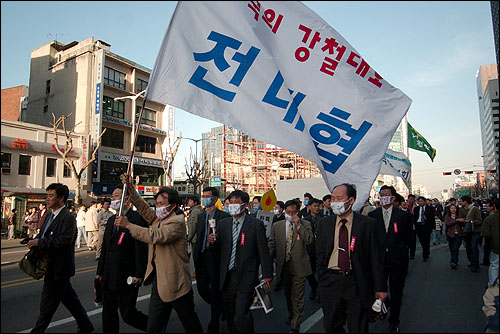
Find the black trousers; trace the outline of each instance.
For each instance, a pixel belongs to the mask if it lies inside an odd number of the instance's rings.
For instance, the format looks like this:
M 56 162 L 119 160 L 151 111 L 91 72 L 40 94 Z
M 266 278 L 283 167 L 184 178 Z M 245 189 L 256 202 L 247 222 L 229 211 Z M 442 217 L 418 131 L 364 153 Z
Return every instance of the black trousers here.
M 219 287 L 220 281 L 219 276 L 220 278 L 218 259 L 213 257 L 215 255 L 211 250 L 206 250 L 200 254 L 196 268 L 197 289 L 199 294 L 205 301 L 211 305 L 211 319 L 208 328 L 208 332 L 218 332 L 220 323 L 219 320 L 223 309 L 222 294 Z
M 328 270 L 320 278 L 318 286 L 318 290 L 321 297 L 320 302 L 323 310 L 324 316 L 323 320 L 324 324 L 325 333 L 345 333 L 344 326 L 346 321 L 350 333 L 368 333 L 369 309 L 363 308 L 354 276 L 341 276 Z
M 133 287 L 126 290 L 114 291 L 107 289 L 103 289 L 103 300 L 102 321 L 103 333 L 119 333 L 119 320 L 118 311 L 119 309 L 123 321 L 133 327 L 145 332 L 147 331 L 148 316 L 137 310 L 136 305 L 137 297 L 139 288 Z
M 254 296 L 254 290 L 248 291 L 248 292 L 240 290 L 238 285 L 237 276 L 233 270 L 232 270 L 227 273 L 222 293 L 223 302 L 223 306 L 229 331 L 232 333 L 254 333 L 254 327 L 253 318 L 250 309 Z
M 389 288 L 389 296 L 390 304 L 389 309 L 390 315 L 387 321 L 392 325 L 398 326 L 400 322 L 400 315 L 405 281 L 408 271 L 408 262 L 406 265 L 390 266 L 385 266 L 385 271 L 388 278 Z
M 75 319 L 79 328 L 83 331 L 93 331 L 94 327 L 89 319 L 86 311 L 80 301 L 70 282 L 70 278 L 58 280 L 44 280 L 40 304 L 40 312 L 34 328 L 32 329 L 31 333 L 41 333 L 45 332 L 53 317 L 60 303 L 62 303 L 70 312 Z
M 433 232 L 429 230 L 423 226 L 419 227 L 417 227 L 416 232 L 418 238 L 420 243 L 423 250 L 423 259 L 428 259 L 430 255 L 430 246 L 431 232 Z
M 158 293 L 156 276 L 155 275 L 150 299 L 149 310 L 149 314 L 147 330 L 148 333 L 165 333 L 167 328 L 172 309 L 175 310 L 187 334 L 188 333 L 202 333 L 203 331 L 202 326 L 195 310 L 195 307 L 192 289 L 186 294 L 171 302 L 166 302 L 162 301 Z

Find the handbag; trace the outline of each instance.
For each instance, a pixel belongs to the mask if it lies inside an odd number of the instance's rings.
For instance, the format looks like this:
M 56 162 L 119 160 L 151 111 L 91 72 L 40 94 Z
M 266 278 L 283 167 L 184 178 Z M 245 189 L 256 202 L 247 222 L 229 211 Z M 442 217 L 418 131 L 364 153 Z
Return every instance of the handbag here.
M 38 280 L 44 276 L 47 270 L 48 260 L 48 256 L 39 251 L 36 247 L 32 247 L 19 262 L 19 268 L 28 275 L 32 277 L 37 280 Z
M 468 234 L 472 233 L 474 228 L 474 224 L 473 221 L 466 221 L 464 226 L 463 229 L 463 234 L 467 235 Z

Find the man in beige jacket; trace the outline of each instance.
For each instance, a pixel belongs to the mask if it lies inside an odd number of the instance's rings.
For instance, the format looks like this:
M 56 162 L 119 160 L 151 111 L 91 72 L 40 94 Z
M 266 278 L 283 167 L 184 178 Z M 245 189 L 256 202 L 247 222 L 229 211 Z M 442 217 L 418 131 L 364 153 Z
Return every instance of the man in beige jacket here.
M 142 227 L 130 223 L 126 216 L 117 217 L 114 223 L 118 226 L 129 229 L 132 237 L 136 239 L 149 244 L 149 252 L 144 284 L 148 285 L 152 284 L 152 289 L 149 306 L 148 333 L 164 332 L 167 327 L 172 308 L 176 311 L 184 328 L 187 333 L 202 333 L 203 330 L 195 309 L 187 251 L 186 226 L 183 215 L 175 213 L 179 200 L 179 195 L 175 189 L 167 187 L 161 188 L 155 196 L 156 210 L 150 207 L 138 194 L 132 183 L 131 177 L 125 174 L 123 179 L 127 184 L 127 188 L 131 199 L 138 212 L 149 224 L 149 228 Z

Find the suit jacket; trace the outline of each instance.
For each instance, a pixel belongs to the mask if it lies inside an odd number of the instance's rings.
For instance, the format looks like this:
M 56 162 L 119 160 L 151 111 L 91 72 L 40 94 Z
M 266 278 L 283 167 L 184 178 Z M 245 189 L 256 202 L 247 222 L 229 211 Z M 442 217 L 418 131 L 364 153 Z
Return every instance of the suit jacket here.
M 189 260 L 187 252 L 186 224 L 183 214 L 172 214 L 165 219 L 159 220 L 156 216 L 155 209 L 151 208 L 140 196 L 132 201 L 139 214 L 147 221 L 150 226 L 148 228 L 132 224 L 129 229 L 132 237 L 143 242 L 150 244 L 149 248 L 148 263 L 146 271 L 144 285 L 151 285 L 156 274 L 158 292 L 159 296 L 163 302 L 171 302 L 181 297 L 190 292 L 192 288 L 191 275 L 189 269 Z
M 98 231 L 98 222 L 97 218 L 98 214 L 97 208 L 96 208 L 92 206 L 90 207 L 89 207 L 85 215 L 85 230 L 86 232 L 93 231 Z
M 236 249 L 235 270 L 239 281 L 238 292 L 251 293 L 259 282 L 258 278 L 259 272 L 259 266 L 261 266 L 263 278 L 273 278 L 273 267 L 269 252 L 265 227 L 261 221 L 246 214 L 238 236 Z M 223 290 L 225 280 L 229 265 L 232 247 L 232 228 L 233 216 L 220 220 L 216 228 L 216 241 L 213 246 L 220 248 L 221 255 L 220 274 L 220 289 Z
M 406 267 L 408 266 L 409 258 L 409 247 L 412 228 L 412 215 L 406 211 L 400 209 L 393 206 L 391 216 L 389 222 L 388 231 L 386 232 L 383 214 L 382 207 L 377 208 L 369 213 L 368 216 L 376 219 L 379 246 L 380 248 L 380 254 L 385 266 L 398 267 L 396 266 Z
M 310 260 L 307 252 L 306 245 L 310 244 L 313 240 L 313 234 L 310 222 L 305 220 L 300 220 L 300 227 L 297 231 L 294 227 L 294 231 L 292 235 L 291 256 L 290 260 L 292 268 L 293 275 L 300 277 L 308 277 L 312 272 L 310 264 Z M 271 259 L 276 258 L 276 276 L 281 278 L 281 271 L 282 271 L 286 256 L 286 220 L 281 220 L 272 225 L 268 243 Z
M 197 267 L 198 261 L 202 252 L 203 240 L 205 237 L 206 226 L 205 225 L 206 211 L 203 210 L 198 216 L 198 220 L 196 224 L 196 239 L 197 241 L 194 246 L 193 255 L 193 262 L 196 268 Z M 225 218 L 232 217 L 224 211 L 215 208 L 215 212 L 213 218 L 216 222 L 216 231 L 217 229 L 217 223 L 221 220 Z M 211 251 L 218 253 L 221 251 L 213 247 L 210 247 Z M 220 259 L 220 254 L 216 257 Z
M 117 215 L 113 215 L 107 221 L 103 239 L 101 254 L 99 260 L 96 274 L 103 276 L 102 282 L 105 288 L 115 291 L 128 289 L 135 286 L 129 285 L 125 282 L 129 276 L 140 278 L 144 278 L 147 265 L 148 249 L 148 245 L 132 237 L 130 231 L 124 228 L 116 229 L 114 224 Z M 136 212 L 129 208 L 126 216 L 130 222 L 136 225 L 144 227 L 148 227 L 147 222 Z M 120 246 L 118 243 L 122 233 L 124 233 Z
M 197 226 L 198 218 L 199 215 L 204 212 L 203 207 L 202 209 L 201 205 L 197 205 L 189 209 L 189 216 L 187 217 L 188 235 L 188 241 L 195 245 L 196 241 L 196 230 Z
M 38 223 L 37 221 L 38 227 L 36 228 L 41 229 L 45 220 L 49 213 L 49 210 L 47 209 L 46 208 L 42 215 L 42 211 L 38 211 Z
M 432 206 L 426 205 L 424 207 L 424 218 L 425 224 L 418 223 L 417 221 L 420 216 L 420 213 L 421 207 L 418 205 L 413 208 L 414 224 L 416 229 L 418 229 L 422 227 L 429 232 L 431 232 L 433 228 L 434 230 L 436 225 L 435 222 L 435 217 L 434 210 Z
M 373 218 L 354 213 L 351 232 L 351 239 L 355 237 L 354 249 L 350 253 L 350 259 L 351 265 L 361 301 L 361 305 L 365 308 L 370 308 L 375 298 L 375 292 L 381 291 L 387 293 L 387 283 L 384 268 L 379 253 L 379 246 L 377 240 L 377 235 L 376 222 Z M 326 280 L 327 276 L 325 274 L 327 270 L 330 257 L 333 251 L 335 234 L 336 215 L 332 215 L 321 219 L 317 227 L 316 252 L 316 256 L 317 276 L 321 287 L 329 287 L 334 282 Z
M 42 234 L 46 226 L 51 219 L 52 211 L 46 218 L 40 232 L 36 237 L 38 240 L 38 249 L 48 255 L 48 262 L 47 271 L 45 275 L 45 280 L 53 280 L 68 279 L 75 275 L 75 259 L 74 255 L 75 247 L 75 242 L 77 233 L 75 217 L 64 207 L 59 213 L 45 233 L 45 237 L 41 238 Z

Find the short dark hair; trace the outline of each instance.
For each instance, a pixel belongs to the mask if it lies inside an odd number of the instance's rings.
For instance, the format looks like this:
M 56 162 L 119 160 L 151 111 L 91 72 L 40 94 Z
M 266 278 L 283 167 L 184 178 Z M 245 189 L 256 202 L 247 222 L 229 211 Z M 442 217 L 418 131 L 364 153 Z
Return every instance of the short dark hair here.
M 156 200 L 159 195 L 163 194 L 167 194 L 167 199 L 168 197 L 169 204 L 174 204 L 178 205 L 180 201 L 179 195 L 177 191 L 173 188 L 169 187 L 164 186 L 166 187 L 161 187 L 159 191 L 154 195 L 154 199 Z
M 342 183 L 344 184 L 340 184 L 334 187 L 333 190 L 340 186 L 344 186 L 346 187 L 346 191 L 348 196 L 348 198 L 356 198 L 356 187 L 354 184 Z
M 285 209 L 290 206 L 295 205 L 298 212 L 300 210 L 300 206 L 298 202 L 297 201 L 292 199 L 293 200 L 287 200 L 284 205 L 284 207 Z
M 219 197 L 219 190 L 218 192 L 217 188 L 213 187 L 205 187 L 204 189 L 203 187 L 203 192 L 205 192 L 210 191 L 212 195 L 212 196 Z
M 395 201 L 399 203 L 400 204 L 404 202 L 405 201 L 403 196 L 397 193 L 395 195 Z
M 314 197 L 308 192 L 307 192 L 304 194 L 304 198 L 309 197 L 307 198 L 311 199 Z
M 325 201 L 329 199 L 331 200 L 331 196 L 332 198 L 331 194 L 326 194 L 328 195 L 323 196 L 322 200 Z
M 314 198 L 311 199 L 309 204 L 311 204 L 311 205 L 316 203 L 320 205 L 323 203 L 320 199 Z
M 260 196 L 254 196 L 252 200 L 253 200 L 257 199 L 259 203 L 261 202 L 261 198 L 263 197 Z
M 396 189 L 391 185 L 392 186 L 384 185 L 380 188 L 380 193 L 382 190 L 389 189 L 391 191 L 391 195 L 394 196 L 398 195 L 397 194 Z
M 420 196 L 416 199 L 418 200 L 422 199 L 422 200 L 426 201 L 426 198 L 424 196 Z
M 109 198 L 105 198 L 102 202 L 103 206 L 104 204 L 104 203 L 108 202 L 110 205 L 111 201 Z
M 69 189 L 66 185 L 59 183 L 51 183 L 46 189 L 46 191 L 53 190 L 55 190 L 57 197 L 62 197 L 64 198 L 64 202 L 65 204 L 69 196 Z
M 249 194 L 241 190 L 237 189 L 238 190 L 235 190 L 229 194 L 228 199 L 231 200 L 231 198 L 235 197 L 236 198 L 240 198 L 244 204 L 249 202 Z
M 188 195 L 188 200 L 192 200 L 194 203 L 199 204 L 200 204 L 200 201 L 199 196 L 195 195 L 190 195 L 189 197 Z M 205 189 L 207 188 L 205 188 L 204 191 L 206 191 Z
M 98 202 L 94 200 L 92 200 L 91 203 L 91 205 L 97 204 Z
M 13 214 L 14 213 L 18 211 L 18 210 L 19 209 L 15 208 L 13 209 L 12 210 Z
M 457 200 L 453 197 L 449 199 L 449 202 L 454 201 L 455 201 Z
M 461 200 L 467 202 L 468 204 L 472 204 L 472 200 L 471 200 L 470 196 L 463 196 L 462 195 Z
M 277 201 L 276 204 L 280 206 L 281 209 L 284 209 L 285 207 L 285 205 L 283 201 Z
M 409 194 L 408 197 L 408 199 L 411 197 L 415 199 L 416 198 L 414 194 Z

